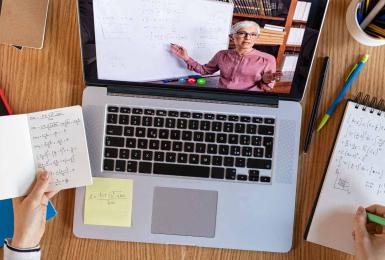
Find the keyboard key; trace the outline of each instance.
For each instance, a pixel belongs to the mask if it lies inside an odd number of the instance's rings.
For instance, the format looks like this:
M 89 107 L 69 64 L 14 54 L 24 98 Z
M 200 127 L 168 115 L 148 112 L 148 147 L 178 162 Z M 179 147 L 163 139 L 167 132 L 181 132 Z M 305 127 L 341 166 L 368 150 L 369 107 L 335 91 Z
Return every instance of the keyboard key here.
M 116 160 L 115 165 L 115 170 L 121 172 L 125 172 L 126 170 L 126 161 L 122 160 Z
M 165 158 L 164 152 L 155 152 L 154 160 L 157 161 L 164 161 L 164 156 Z
M 251 122 L 251 117 L 245 116 L 241 116 L 240 121 L 243 122 L 247 122 L 245 123 L 250 122 Z
M 103 165 L 103 169 L 107 171 L 113 171 L 114 169 L 114 160 L 108 159 L 104 159 Z
M 252 139 L 251 144 L 254 146 L 261 146 L 262 138 L 261 136 L 253 136 Z
M 150 149 L 153 150 L 158 150 L 160 145 L 160 144 L 159 140 L 150 140 Z
M 187 161 L 188 155 L 184 153 L 179 153 L 177 156 L 177 162 L 180 163 L 187 163 Z
M 274 126 L 266 125 L 260 125 L 258 128 L 258 134 L 263 135 L 274 135 Z
M 185 118 L 190 118 L 191 117 L 191 113 L 189 112 L 181 112 L 180 115 L 180 117 Z
M 142 119 L 142 125 L 144 126 L 148 126 L 146 127 L 151 126 L 153 125 L 153 118 L 148 116 L 144 116 Z
M 275 123 L 275 119 L 271 118 L 265 118 L 264 121 L 265 124 L 274 124 Z
M 260 117 L 253 117 L 252 120 L 253 123 L 262 123 L 263 121 L 264 120 Z
M 206 113 L 204 116 L 205 119 L 212 120 L 215 118 L 215 115 L 210 113 Z
M 222 162 L 223 160 L 221 156 L 213 156 L 212 159 L 212 164 L 216 166 L 222 166 Z
M 240 144 L 245 145 L 249 145 L 250 143 L 250 136 L 246 135 L 241 135 L 240 138 Z
M 238 144 L 239 142 L 239 137 L 238 135 L 230 134 L 229 137 L 228 141 L 230 145 L 231 144 Z
M 118 118 L 117 114 L 108 114 L 107 117 L 107 123 L 110 124 L 117 124 Z
M 195 154 L 190 154 L 189 157 L 189 163 L 192 164 L 198 164 L 199 162 L 199 155 Z
M 226 134 L 218 133 L 217 136 L 217 143 L 227 143 L 227 136 Z
M 161 141 L 161 150 L 165 150 L 167 151 L 171 150 L 171 142 L 169 141 Z
M 168 111 L 168 116 L 173 117 L 178 117 L 179 116 L 179 112 L 177 111 Z
M 253 159 L 249 158 L 247 161 L 247 166 L 248 168 L 261 169 L 271 169 L 272 164 L 271 166 L 272 161 L 271 160 Z
M 224 177 L 225 170 L 224 168 L 214 167 L 211 170 L 211 178 L 218 179 L 223 179 Z
M 131 150 L 131 159 L 138 160 L 142 159 L 141 158 L 141 151 L 139 150 Z
M 136 139 L 132 138 L 127 138 L 126 141 L 126 147 L 129 148 L 136 148 Z
M 180 130 L 171 130 L 170 135 L 170 139 L 175 140 L 180 140 L 181 134 Z
M 194 143 L 189 142 L 185 142 L 184 145 L 184 152 L 194 152 Z
M 253 152 L 254 157 L 260 158 L 264 156 L 264 149 L 261 147 L 257 147 L 255 148 L 254 149 L 254 154 Z
M 267 176 L 261 176 L 260 179 L 261 182 L 270 182 L 271 178 Z
M 181 142 L 173 142 L 172 149 L 174 151 L 182 151 L 182 149 L 183 143 Z
M 151 151 L 143 151 L 143 160 L 148 161 L 152 161 L 153 157 L 153 152 Z
M 192 130 L 197 130 L 199 126 L 199 121 L 197 120 L 189 120 L 188 124 L 188 128 Z
M 162 139 L 168 139 L 169 137 L 169 130 L 167 129 L 160 129 L 159 132 L 159 138 Z
M 242 156 L 248 157 L 252 156 L 252 147 L 242 147 Z
M 129 109 L 131 108 L 125 107 L 121 107 L 120 109 L 120 113 L 124 113 L 129 114 L 131 110 Z
M 139 116 L 131 116 L 130 124 L 135 126 L 139 126 L 141 123 L 141 117 Z
M 232 123 L 231 123 L 226 122 L 225 124 L 224 122 L 223 131 L 228 133 L 233 132 L 234 128 L 234 124 Z
M 219 148 L 219 154 L 224 155 L 228 155 L 229 153 L 229 149 L 231 148 L 227 145 L 220 145 Z
M 158 130 L 154 128 L 149 128 L 147 131 L 147 137 L 150 138 L 157 138 L 158 136 Z
M 251 181 L 258 182 L 259 180 L 259 171 L 257 170 L 249 170 L 249 181 Z
M 202 143 L 196 143 L 196 147 L 195 152 L 198 153 L 206 153 L 206 144 Z
M 272 158 L 273 146 L 273 138 L 269 137 L 264 137 L 263 142 L 264 147 L 265 145 L 265 157 L 268 158 Z
M 176 124 L 176 120 L 173 118 L 166 118 L 166 127 L 169 128 L 175 128 Z
M 245 124 L 237 123 L 235 125 L 235 132 L 238 133 L 245 133 Z
M 203 113 L 193 113 L 192 116 L 192 118 L 198 119 L 202 119 L 203 117 Z
M 118 107 L 113 106 L 109 106 L 107 109 L 108 113 L 109 112 L 117 113 L 118 111 Z
M 130 124 L 129 123 L 129 115 L 121 114 L 119 117 L 119 124 L 126 125 Z
M 211 157 L 208 155 L 201 155 L 200 163 L 203 165 L 210 165 L 211 161 Z
M 194 132 L 194 138 L 193 136 L 194 141 L 198 142 L 202 142 L 204 139 L 204 133 L 202 132 Z
M 225 157 L 224 160 L 224 166 L 231 167 L 235 166 L 234 165 L 234 157 Z
M 148 145 L 148 140 L 146 139 L 138 139 L 138 148 L 143 149 L 147 149 Z
M 235 180 L 236 176 L 236 169 L 231 168 L 227 168 L 226 171 L 226 179 L 233 180 Z
M 112 135 L 121 136 L 123 132 L 123 128 L 122 126 L 114 125 L 107 125 L 106 128 L 106 134 L 108 135 Z
M 207 151 L 208 154 L 217 154 L 218 146 L 215 144 L 210 144 L 206 147 L 208 148 Z
M 131 127 L 128 126 L 124 127 L 124 136 L 134 136 L 134 127 Z
M 182 140 L 187 141 L 191 141 L 192 139 L 192 134 L 194 134 L 190 131 L 182 131 Z
M 154 120 L 154 126 L 157 127 L 163 127 L 164 125 L 164 118 L 159 117 L 155 117 Z
M 171 152 L 167 152 L 166 155 L 166 162 L 176 162 L 176 153 Z
M 237 180 L 244 181 L 248 180 L 247 179 L 247 175 L 237 175 Z
M 216 117 L 217 120 L 219 120 L 223 121 L 227 119 L 227 116 L 222 114 L 218 114 Z
M 206 132 L 205 135 L 205 142 L 215 142 L 215 135 L 214 133 L 210 133 Z
M 135 136 L 138 137 L 145 137 L 146 131 L 146 129 L 144 128 L 138 127 L 137 129 L 136 127 Z
M 239 116 L 233 115 L 229 115 L 228 118 L 229 121 L 231 121 L 235 122 L 239 120 Z
M 222 130 L 222 122 L 213 122 L 212 125 L 212 131 L 221 132 Z
M 210 121 L 201 121 L 200 128 L 200 130 L 206 131 L 210 131 L 211 124 Z
M 119 154 L 119 158 L 124 159 L 129 159 L 129 150 L 127 149 L 120 149 Z
M 156 113 L 156 115 L 161 116 L 166 116 L 167 115 L 167 111 L 163 110 L 157 110 Z
M 187 120 L 185 119 L 178 119 L 177 122 L 177 128 L 180 129 L 187 129 Z
M 124 138 L 122 137 L 114 137 L 106 136 L 105 143 L 106 146 L 123 147 L 124 147 Z
M 143 109 L 139 108 L 133 108 L 132 111 L 133 114 L 143 114 Z
M 235 166 L 238 167 L 245 167 L 246 165 L 246 159 L 244 158 L 236 158 L 235 161 Z
M 162 163 L 154 163 L 154 171 L 153 169 L 154 174 L 167 175 L 180 176 L 193 177 L 197 177 L 208 178 L 210 173 L 210 169 L 209 167 L 194 165 L 195 166 L 189 165 L 170 164 Z
M 127 172 L 137 172 L 137 162 L 135 161 L 128 161 L 127 164 Z
M 246 133 L 249 134 L 253 135 L 257 133 L 257 125 L 249 124 L 248 124 L 246 128 Z
M 139 173 L 151 173 L 152 171 L 152 163 L 146 162 L 140 162 L 139 165 Z
M 117 158 L 118 156 L 118 149 L 114 148 L 105 148 L 104 157 L 109 158 Z
M 145 115 L 154 115 L 155 114 L 155 110 L 153 109 L 145 109 L 144 112 Z
M 234 156 L 238 156 L 242 153 L 241 152 L 240 146 L 231 146 L 230 150 L 230 154 Z

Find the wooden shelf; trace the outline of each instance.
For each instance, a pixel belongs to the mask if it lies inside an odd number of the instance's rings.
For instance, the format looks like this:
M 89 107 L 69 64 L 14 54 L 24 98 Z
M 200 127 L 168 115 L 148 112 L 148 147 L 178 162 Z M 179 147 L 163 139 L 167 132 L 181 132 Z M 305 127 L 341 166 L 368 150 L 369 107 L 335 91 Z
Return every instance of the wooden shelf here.
M 234 17 L 245 18 L 263 19 L 268 20 L 279 21 L 283 21 L 287 20 L 283 17 L 270 16 L 256 15 L 248 14 L 234 13 L 233 15 Z
M 300 45 L 286 45 L 286 50 L 289 51 L 300 51 L 301 47 Z
M 297 20 L 293 20 L 293 23 L 302 24 L 306 25 L 307 23 L 307 21 Z

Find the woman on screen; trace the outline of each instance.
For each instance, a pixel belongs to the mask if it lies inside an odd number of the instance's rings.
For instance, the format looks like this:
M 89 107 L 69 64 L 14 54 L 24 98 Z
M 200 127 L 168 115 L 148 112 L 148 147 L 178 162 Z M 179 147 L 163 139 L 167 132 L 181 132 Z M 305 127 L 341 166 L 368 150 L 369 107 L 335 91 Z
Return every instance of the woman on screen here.
M 257 50 L 253 48 L 260 33 L 260 26 L 256 23 L 252 21 L 242 21 L 232 25 L 230 37 L 233 41 L 235 45 L 235 50 L 225 50 L 219 51 L 206 65 L 201 65 L 189 56 L 187 50 L 183 47 L 175 44 L 171 44 L 171 52 L 176 56 L 186 62 L 188 69 L 196 72 L 202 75 L 208 75 L 213 74 L 219 70 L 220 72 L 220 77 L 219 81 L 220 87 L 225 88 L 239 90 L 264 91 L 273 89 L 276 80 L 279 80 L 281 73 L 276 73 L 276 60 L 274 56 Z

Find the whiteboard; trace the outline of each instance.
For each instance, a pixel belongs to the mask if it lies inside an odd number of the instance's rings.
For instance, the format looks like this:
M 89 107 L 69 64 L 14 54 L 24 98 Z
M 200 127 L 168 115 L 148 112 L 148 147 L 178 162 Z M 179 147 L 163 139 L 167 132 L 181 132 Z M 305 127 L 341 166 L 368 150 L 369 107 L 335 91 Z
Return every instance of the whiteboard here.
M 202 64 L 206 63 L 219 51 L 228 48 L 233 9 L 233 4 L 216 1 L 200 0 L 94 0 L 94 15 L 98 78 L 107 80 L 130 81 L 152 81 L 191 75 L 192 72 L 186 69 L 186 64 L 170 52 L 170 43 L 178 44 L 186 48 L 190 57 Z

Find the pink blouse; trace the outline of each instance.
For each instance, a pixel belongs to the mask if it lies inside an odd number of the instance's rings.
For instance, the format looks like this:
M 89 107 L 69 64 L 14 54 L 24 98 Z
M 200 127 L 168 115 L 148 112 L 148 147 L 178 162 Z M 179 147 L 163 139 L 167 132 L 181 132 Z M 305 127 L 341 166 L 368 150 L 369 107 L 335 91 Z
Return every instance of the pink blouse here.
M 238 54 L 235 50 L 222 50 L 217 53 L 207 64 L 203 65 L 200 64 L 191 58 L 186 61 L 188 69 L 196 72 L 202 75 L 206 75 L 213 74 L 219 70 L 220 72 L 220 77 L 219 81 L 220 87 L 225 88 L 239 90 L 244 90 L 263 91 L 263 88 L 273 89 L 275 82 L 273 82 L 266 84 L 261 80 L 264 73 L 269 72 L 276 73 L 276 60 L 274 56 L 257 50 L 254 50 L 247 54 L 243 55 Z

